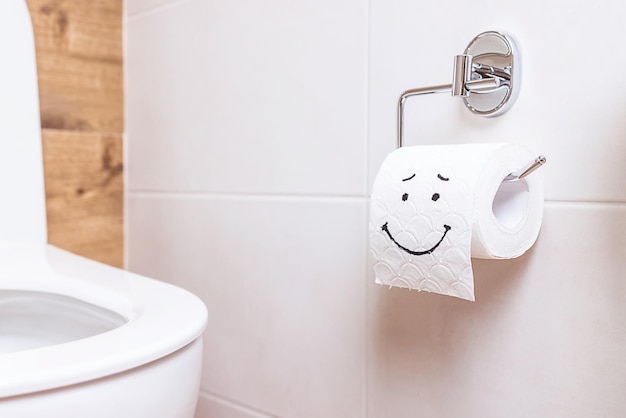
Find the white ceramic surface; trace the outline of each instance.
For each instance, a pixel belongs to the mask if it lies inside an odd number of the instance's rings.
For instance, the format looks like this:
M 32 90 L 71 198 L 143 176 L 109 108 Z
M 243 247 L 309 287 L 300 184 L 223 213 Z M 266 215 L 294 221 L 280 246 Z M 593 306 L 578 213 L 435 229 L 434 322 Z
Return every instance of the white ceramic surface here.
M 0 190 L 2 194 L 2 201 L 0 205 L 0 239 L 15 242 L 46 243 L 46 227 L 44 191 L 38 94 L 34 42 L 28 10 L 25 2 L 20 0 L 0 1 L 0 48 L 2 52 L 3 60 L 0 66 L 0 147 Z
M 130 260 L 129 268 L 142 274 L 174 282 L 194 292 L 211 308 L 212 316 L 221 320 L 212 321 L 211 332 L 205 335 L 203 390 L 283 417 L 320 417 L 332 410 L 340 416 L 358 416 L 362 413 L 361 384 L 363 380 L 364 343 L 365 251 L 365 208 L 357 201 L 347 200 L 338 208 L 334 201 L 326 199 L 295 200 L 279 198 L 268 201 L 261 199 L 200 198 L 179 200 L 175 198 L 130 196 L 128 220 L 135 225 L 129 237 Z M 345 259 L 360 259 L 360 263 L 346 263 Z
M 365 90 L 366 79 L 364 30 L 366 7 L 359 0 L 294 2 L 281 0 L 272 4 L 238 1 L 182 1 L 156 12 L 130 17 L 127 25 L 126 74 L 126 103 L 128 109 L 142 109 L 126 119 L 128 137 L 128 189 L 132 191 L 164 191 L 266 193 L 355 195 L 364 193 L 366 147 Z
M 110 310 L 80 300 L 56 293 L 10 289 L 0 289 L 0 351 L 0 355 L 15 352 L 40 348 L 91 337 L 117 328 L 128 322 L 126 318 Z
M 189 345 L 145 366 L 131 369 L 125 372 L 54 390 L 49 390 L 28 395 L 0 399 L 0 415 L 4 417 L 19 418 L 41 418 L 42 416 L 76 418 L 92 417 L 97 418 L 109 418 L 113 417 L 126 418 L 148 417 L 171 418 L 193 418 L 195 414 L 199 380 L 201 371 L 197 364 L 201 361 L 202 339 L 197 339 Z
M 0 382 L 0 398 L 31 393 L 79 383 L 118 373 L 154 361 L 183 347 L 200 336 L 206 324 L 206 308 L 195 296 L 182 289 L 82 258 L 51 246 L 44 248 L 12 244 L 0 246 L 0 289 L 48 292 L 68 296 L 111 310 L 128 319 L 128 323 L 106 333 L 68 343 L 0 355 L 0 368 L 2 375 Z

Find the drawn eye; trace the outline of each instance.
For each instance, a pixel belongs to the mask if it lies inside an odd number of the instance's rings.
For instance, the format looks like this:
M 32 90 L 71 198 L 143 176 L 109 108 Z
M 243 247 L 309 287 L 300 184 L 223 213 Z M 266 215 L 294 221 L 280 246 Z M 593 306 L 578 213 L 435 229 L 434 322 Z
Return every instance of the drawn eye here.
M 440 197 L 441 196 L 437 193 L 434 193 L 432 196 L 432 200 L 435 201 L 437 201 Z
M 408 194 L 406 193 L 405 192 L 402 196 L 402 200 L 405 201 L 408 199 Z

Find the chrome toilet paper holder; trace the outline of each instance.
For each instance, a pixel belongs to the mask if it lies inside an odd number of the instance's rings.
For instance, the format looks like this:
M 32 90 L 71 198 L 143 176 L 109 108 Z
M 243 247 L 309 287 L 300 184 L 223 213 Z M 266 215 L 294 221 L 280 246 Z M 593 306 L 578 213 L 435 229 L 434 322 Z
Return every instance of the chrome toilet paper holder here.
M 448 84 L 412 89 L 403 92 L 398 100 L 397 119 L 398 124 L 397 141 L 398 148 L 403 147 L 404 123 L 404 104 L 409 97 L 438 93 L 451 92 L 452 96 L 462 98 L 467 108 L 474 113 L 485 116 L 495 116 L 505 113 L 514 103 L 518 96 L 520 80 L 517 48 L 511 37 L 500 32 L 494 31 L 486 31 L 476 36 L 469 44 L 462 55 L 455 55 L 452 84 Z
M 515 102 L 519 93 L 520 81 L 520 75 L 519 54 L 515 43 L 509 35 L 496 31 L 486 31 L 478 35 L 470 41 L 463 54 L 454 56 L 453 78 L 451 84 L 433 86 L 411 89 L 402 93 L 398 101 L 397 114 L 397 148 L 403 147 L 404 125 L 404 104 L 409 97 L 439 93 L 451 92 L 452 96 L 462 98 L 465 105 L 471 112 L 484 116 L 498 116 L 509 110 Z M 506 177 L 504 182 L 520 180 L 544 164 L 547 159 L 543 156 L 539 156 L 526 166 Z

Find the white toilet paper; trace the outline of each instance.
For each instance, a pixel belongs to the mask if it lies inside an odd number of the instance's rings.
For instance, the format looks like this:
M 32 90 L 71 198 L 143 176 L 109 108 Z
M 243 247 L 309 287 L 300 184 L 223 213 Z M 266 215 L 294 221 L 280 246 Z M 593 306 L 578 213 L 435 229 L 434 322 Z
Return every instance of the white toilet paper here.
M 520 256 L 534 244 L 541 228 L 543 209 L 543 184 L 540 170 L 519 181 L 507 183 L 501 180 L 531 162 L 537 157 L 523 146 L 508 144 L 469 144 L 465 145 L 424 146 L 403 147 L 389 154 L 383 163 L 373 186 L 370 211 L 370 248 L 377 283 L 450 295 L 474 301 L 474 285 L 471 258 L 507 259 Z

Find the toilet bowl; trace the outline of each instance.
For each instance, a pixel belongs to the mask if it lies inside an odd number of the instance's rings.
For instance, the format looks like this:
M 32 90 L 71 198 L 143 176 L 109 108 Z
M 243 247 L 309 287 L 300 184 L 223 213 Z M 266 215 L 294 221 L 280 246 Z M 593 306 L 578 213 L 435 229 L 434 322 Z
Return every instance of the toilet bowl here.
M 0 42 L 4 62 L 0 64 L 0 202 L 0 417 L 24 418 L 39 417 L 191 418 L 194 414 L 200 383 L 203 332 L 207 321 L 206 307 L 196 296 L 180 288 L 80 257 L 47 244 L 40 129 L 36 71 L 32 29 L 26 5 L 22 0 L 0 1 Z
M 200 385 L 202 343 L 201 334 L 206 324 L 206 308 L 196 297 L 183 289 L 91 261 L 51 246 L 40 247 L 13 243 L 0 244 L 0 417 L 134 417 L 193 417 Z

